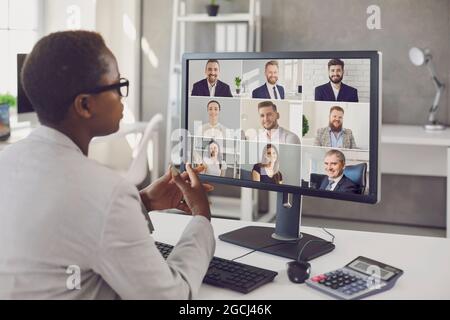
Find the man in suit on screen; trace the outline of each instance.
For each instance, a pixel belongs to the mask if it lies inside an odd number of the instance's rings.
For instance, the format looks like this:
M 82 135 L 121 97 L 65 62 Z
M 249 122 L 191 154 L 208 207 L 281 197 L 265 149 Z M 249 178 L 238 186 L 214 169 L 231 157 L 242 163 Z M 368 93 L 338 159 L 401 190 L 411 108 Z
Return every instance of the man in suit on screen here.
M 219 62 L 220 61 L 213 59 L 208 60 L 205 68 L 205 72 L 206 78 L 195 83 L 194 82 L 193 88 L 191 94 L 193 96 L 199 96 L 222 97 L 233 97 L 229 85 L 219 80 L 220 67 Z
M 344 62 L 339 59 L 331 59 L 328 64 L 328 71 L 330 82 L 322 85 L 315 88 L 315 101 L 331 101 L 354 102 L 358 102 L 358 94 L 357 89 L 345 84 L 342 82 L 344 73 Z
M 277 84 L 278 78 L 278 71 L 279 69 L 278 62 L 273 60 L 266 63 L 265 67 L 265 71 L 266 83 L 259 87 L 253 90 L 252 94 L 252 98 L 271 99 L 271 100 L 284 99 L 285 97 L 285 92 L 283 86 Z

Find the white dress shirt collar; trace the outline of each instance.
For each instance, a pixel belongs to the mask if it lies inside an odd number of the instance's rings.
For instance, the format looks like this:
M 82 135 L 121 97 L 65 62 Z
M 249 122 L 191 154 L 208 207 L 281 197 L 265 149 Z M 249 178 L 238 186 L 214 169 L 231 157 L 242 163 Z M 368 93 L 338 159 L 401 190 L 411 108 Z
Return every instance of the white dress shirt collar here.
M 70 138 L 61 132 L 48 126 L 42 125 L 33 130 L 33 131 L 30 135 L 30 139 L 37 140 L 46 141 L 75 150 L 82 154 L 81 150 Z
M 333 180 L 334 182 L 330 190 L 333 191 L 336 187 L 337 185 L 343 177 L 344 174 L 342 173 L 341 175 L 336 178 L 329 178 L 329 180 Z

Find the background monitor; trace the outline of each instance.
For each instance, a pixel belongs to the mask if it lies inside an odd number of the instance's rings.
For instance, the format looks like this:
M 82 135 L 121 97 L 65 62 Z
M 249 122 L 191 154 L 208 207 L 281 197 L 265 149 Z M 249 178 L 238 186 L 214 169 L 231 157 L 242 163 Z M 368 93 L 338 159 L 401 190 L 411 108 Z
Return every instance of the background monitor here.
M 274 191 L 278 192 L 277 212 L 275 229 L 251 227 L 242 229 L 220 236 L 222 240 L 262 251 L 296 259 L 300 248 L 307 242 L 311 243 L 304 251 L 304 260 L 308 260 L 332 250 L 334 245 L 303 233 L 299 233 L 302 196 L 312 196 L 374 204 L 379 201 L 380 177 L 378 159 L 380 116 L 380 77 L 381 53 L 374 51 L 343 51 L 339 52 L 214 53 L 185 54 L 183 58 L 182 109 L 182 125 L 185 131 L 182 163 L 191 162 L 194 167 L 201 165 L 209 168 L 200 177 L 205 181 Z M 204 149 L 205 141 L 215 141 L 219 147 L 208 150 Z M 239 87 L 234 80 L 238 77 L 243 80 Z
M 34 126 L 38 124 L 38 120 L 37 115 L 33 108 L 33 107 L 24 90 L 22 84 L 20 76 L 27 54 L 17 54 L 17 102 L 18 118 L 18 122 L 25 123 L 28 125 Z

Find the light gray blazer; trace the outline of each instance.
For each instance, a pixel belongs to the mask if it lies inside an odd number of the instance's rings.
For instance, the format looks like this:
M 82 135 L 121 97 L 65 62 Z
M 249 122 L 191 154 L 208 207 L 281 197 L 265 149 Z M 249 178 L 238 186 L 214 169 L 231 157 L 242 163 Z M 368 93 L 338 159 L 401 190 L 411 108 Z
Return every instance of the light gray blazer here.
M 326 128 L 318 128 L 315 140 L 314 145 L 319 146 L 331 147 L 331 141 L 329 127 L 324 127 Z M 351 130 L 349 129 L 345 129 L 344 127 L 343 132 L 343 137 L 342 135 L 343 143 L 343 148 L 352 149 L 353 149 L 357 148 L 356 143 Z
M 204 216 L 194 216 L 186 227 L 178 243 L 167 260 L 162 257 L 151 236 L 143 213 L 137 188 L 115 172 L 84 156 L 81 151 L 68 137 L 56 130 L 43 126 L 38 128 L 27 138 L 13 144 L 0 152 L 0 299 L 180 299 L 195 298 L 214 252 L 215 242 L 211 224 Z M 79 289 L 74 286 L 78 274 L 81 281 Z

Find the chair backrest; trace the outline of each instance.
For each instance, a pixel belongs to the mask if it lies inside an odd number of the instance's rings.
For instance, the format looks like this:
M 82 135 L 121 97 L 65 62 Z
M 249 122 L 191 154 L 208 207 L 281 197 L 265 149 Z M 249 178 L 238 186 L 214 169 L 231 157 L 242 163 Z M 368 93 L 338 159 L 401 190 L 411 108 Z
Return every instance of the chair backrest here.
M 252 178 L 252 171 L 241 169 L 240 172 L 240 179 L 245 180 L 250 180 L 251 182 Z
M 149 121 L 142 138 L 138 145 L 133 152 L 133 160 L 126 174 L 126 178 L 132 183 L 137 186 L 141 184 L 146 178 L 149 170 L 148 165 L 147 147 L 150 139 L 156 136 L 160 125 L 163 121 L 163 117 L 161 113 L 157 113 L 159 114 L 154 115 L 150 121 Z M 154 153 L 156 150 L 153 150 Z
M 345 167 L 344 172 L 345 176 L 347 177 L 359 186 L 359 192 L 357 193 L 363 194 L 365 190 L 366 184 L 367 163 L 361 163 L 361 164 L 351 165 Z
M 311 173 L 310 176 L 310 183 L 309 187 L 315 189 L 319 189 L 322 182 L 325 177 L 327 177 L 327 175 L 314 173 Z

